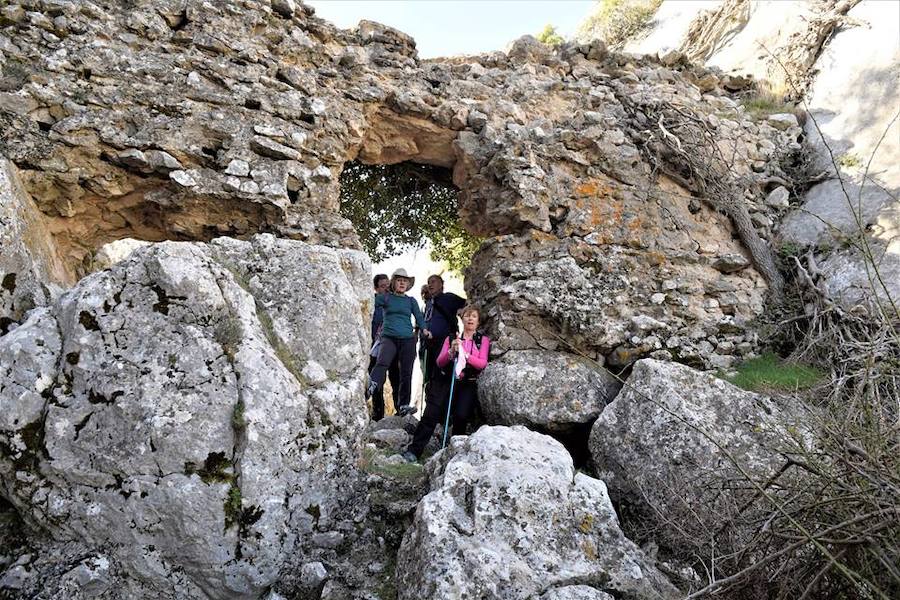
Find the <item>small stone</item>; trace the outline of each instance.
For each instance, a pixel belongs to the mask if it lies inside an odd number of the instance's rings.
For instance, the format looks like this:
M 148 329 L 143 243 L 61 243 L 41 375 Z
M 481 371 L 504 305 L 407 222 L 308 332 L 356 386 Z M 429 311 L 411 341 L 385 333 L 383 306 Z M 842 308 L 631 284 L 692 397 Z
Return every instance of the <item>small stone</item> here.
M 301 565 L 300 574 L 300 581 L 303 587 L 307 589 L 315 589 L 324 583 L 328 576 L 326 569 L 321 562 L 312 562 Z
M 731 273 L 739 271 L 749 266 L 750 264 L 749 260 L 741 254 L 735 253 L 729 253 L 718 257 L 712 264 L 713 268 L 723 273 Z
M 771 227 L 772 223 L 771 219 L 767 215 L 757 212 L 755 212 L 750 215 L 752 223 L 758 228 L 764 228 Z
M 721 341 L 716 347 L 716 352 L 725 355 L 729 355 L 733 353 L 735 346 L 733 342 L 727 341 Z
M 479 131 L 486 125 L 488 121 L 488 117 L 485 113 L 475 110 L 469 112 L 467 121 L 469 126 L 475 131 Z
M 154 170 L 159 171 L 166 172 L 183 168 L 180 162 L 173 156 L 165 151 L 155 150 L 148 150 L 145 155 L 149 164 Z
M 260 155 L 279 160 L 299 160 L 301 157 L 301 153 L 294 149 L 263 136 L 255 135 L 250 142 L 250 149 Z
M 314 181 L 325 182 L 331 181 L 332 177 L 332 173 L 330 169 L 324 165 L 320 165 L 313 170 L 310 178 Z
M 709 364 L 712 368 L 719 369 L 729 369 L 736 361 L 736 357 L 718 354 L 713 354 L 708 357 Z
M 317 547 L 334 549 L 340 546 L 344 540 L 344 536 L 341 532 L 333 531 L 329 532 L 312 534 L 312 544 Z
M 229 163 L 225 170 L 225 174 L 234 175 L 240 177 L 246 177 L 250 171 L 250 166 L 248 162 L 240 159 L 232 159 Z
M 780 209 L 785 209 L 789 207 L 789 200 L 790 192 L 783 186 L 779 186 L 770 192 L 765 199 L 765 204 L 773 208 Z
M 373 432 L 370 436 L 371 439 L 381 446 L 389 448 L 398 449 L 409 442 L 409 435 L 405 430 L 391 429 L 386 429 Z
M 655 293 L 650 296 L 650 302 L 656 305 L 660 305 L 664 303 L 666 299 L 666 294 L 662 293 Z
M 672 291 L 678 289 L 678 284 L 675 280 L 667 279 L 662 282 L 661 287 L 662 291 Z
M 256 182 L 252 181 L 244 181 L 240 187 L 240 191 L 246 193 L 255 194 L 259 193 L 260 188 Z
M 636 315 L 631 318 L 632 327 L 637 331 L 642 332 L 653 331 L 659 329 L 664 329 L 668 327 L 666 324 L 647 315 Z
M 175 170 L 170 173 L 168 177 L 183 187 L 193 187 L 197 185 L 197 182 L 194 178 L 188 171 L 180 170 Z
M 232 191 L 235 192 L 240 191 L 241 181 L 238 177 L 230 176 L 225 178 L 223 182 L 223 188 L 228 191 Z
M 670 49 L 662 53 L 658 53 L 658 57 L 661 64 L 668 67 L 673 66 L 684 59 L 684 54 L 676 49 Z
M 296 10 L 296 5 L 294 0 L 272 0 L 272 8 L 276 13 L 285 18 L 292 18 Z
M 187 77 L 187 84 L 194 86 L 198 86 L 202 84 L 202 77 L 195 71 L 191 71 Z
M 793 127 L 799 127 L 795 114 L 785 113 L 776 114 L 770 115 L 767 120 L 768 123 L 777 129 L 782 130 L 786 130 Z
M 132 148 L 119 152 L 117 158 L 124 164 L 131 167 L 142 168 L 149 166 L 149 161 L 143 152 L 137 149 Z

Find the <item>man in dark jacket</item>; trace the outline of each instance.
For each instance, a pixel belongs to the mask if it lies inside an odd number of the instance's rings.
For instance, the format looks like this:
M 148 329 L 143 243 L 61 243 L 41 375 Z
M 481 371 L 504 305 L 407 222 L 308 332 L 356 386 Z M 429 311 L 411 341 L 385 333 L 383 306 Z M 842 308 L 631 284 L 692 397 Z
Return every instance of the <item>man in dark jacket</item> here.
M 424 375 L 427 382 L 426 389 L 426 402 L 441 394 L 449 386 L 450 376 L 439 369 L 436 362 L 444 340 L 451 334 L 458 331 L 457 314 L 465 305 L 466 301 L 459 296 L 450 292 L 444 292 L 444 280 L 437 274 L 430 276 L 427 281 L 430 294 L 431 306 L 431 316 L 429 326 L 432 336 L 426 345 L 426 370 Z

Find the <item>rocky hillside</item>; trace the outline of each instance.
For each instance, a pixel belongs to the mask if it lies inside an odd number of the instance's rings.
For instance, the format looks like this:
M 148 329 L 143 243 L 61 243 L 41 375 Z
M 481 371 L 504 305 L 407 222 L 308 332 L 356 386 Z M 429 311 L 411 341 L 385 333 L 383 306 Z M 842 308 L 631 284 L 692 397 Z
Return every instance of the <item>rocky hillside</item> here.
M 805 440 L 795 408 L 748 393 L 691 368 L 725 368 L 758 350 L 757 322 L 786 291 L 776 252 L 799 200 L 790 195 L 805 134 L 793 110 L 759 112 L 747 103 L 753 79 L 690 62 L 683 51 L 643 57 L 609 51 L 601 41 L 550 48 L 526 36 L 502 53 L 421 61 L 410 36 L 371 21 L 340 31 L 294 0 L 90 0 L 15 0 L 0 7 L 0 342 L 0 593 L 13 598 L 288 598 L 363 599 L 488 597 L 530 600 L 675 598 L 709 583 L 700 564 L 670 559 L 679 527 L 656 516 L 702 501 L 727 553 L 754 537 L 733 508 L 765 512 L 754 487 L 721 484 L 714 495 L 675 486 L 717 475 L 765 480 L 787 470 L 778 433 Z M 339 175 L 354 160 L 369 164 L 424 163 L 448 170 L 459 191 L 462 226 L 485 239 L 466 273 L 467 295 L 481 308 L 494 351 L 481 385 L 486 428 L 454 442 L 423 468 L 398 463 L 411 420 L 368 423 L 363 395 L 370 314 L 369 264 L 351 224 L 339 212 Z M 663 550 L 629 540 L 615 510 L 623 506 L 653 525 Z M 104 244 L 126 238 L 145 240 L 127 259 L 98 271 Z M 579 440 L 590 459 L 575 464 L 563 445 L 546 434 Z
M 900 239 L 897 226 L 900 194 L 900 127 L 898 95 L 900 8 L 897 3 L 872 0 L 783 1 L 743 0 L 699 2 L 667 0 L 661 3 L 644 32 L 624 44 L 627 52 L 673 56 L 676 52 L 729 76 L 752 76 L 761 95 L 755 102 L 760 111 L 784 110 L 785 98 L 809 115 L 803 129 L 813 153 L 806 166 L 810 182 L 784 196 L 792 208 L 776 227 L 776 242 L 794 252 L 814 251 L 814 260 L 805 263 L 825 294 L 849 307 L 866 301 L 876 293 L 884 300 L 900 298 Z M 863 229 L 875 263 L 879 265 L 883 281 L 872 281 L 866 269 L 865 244 L 856 243 Z

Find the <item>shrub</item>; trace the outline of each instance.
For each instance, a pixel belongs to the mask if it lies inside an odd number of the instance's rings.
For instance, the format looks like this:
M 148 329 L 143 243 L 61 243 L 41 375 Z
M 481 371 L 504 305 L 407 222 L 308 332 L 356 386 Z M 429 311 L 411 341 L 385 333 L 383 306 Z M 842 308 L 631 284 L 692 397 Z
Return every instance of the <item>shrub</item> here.
M 556 27 L 548 23 L 541 32 L 536 37 L 537 40 L 547 45 L 555 47 L 563 43 L 564 41 L 563 37 L 557 33 Z
M 634 37 L 648 27 L 652 21 L 653 16 L 663 0 L 600 0 L 594 13 L 583 22 L 579 29 L 578 38 L 582 40 L 597 38 L 603 39 L 609 47 L 616 49 L 621 48 L 630 39 Z

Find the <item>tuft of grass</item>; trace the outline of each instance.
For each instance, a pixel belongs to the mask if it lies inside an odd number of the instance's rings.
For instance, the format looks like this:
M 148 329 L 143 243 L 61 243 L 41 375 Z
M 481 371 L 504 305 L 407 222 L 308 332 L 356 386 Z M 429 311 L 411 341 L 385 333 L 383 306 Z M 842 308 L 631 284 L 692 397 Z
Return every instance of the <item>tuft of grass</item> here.
M 236 435 L 238 435 L 244 431 L 247 424 L 245 416 L 245 405 L 243 399 L 239 399 L 235 405 L 233 410 L 231 424 Z
M 223 319 L 217 324 L 214 332 L 215 338 L 222 347 L 228 357 L 233 358 L 239 346 L 243 339 L 244 334 L 243 325 L 239 319 L 230 315 Z
M 773 353 L 767 353 L 759 357 L 743 362 L 735 368 L 736 373 L 723 377 L 729 382 L 746 390 L 758 392 L 773 391 L 795 391 L 811 388 L 825 379 L 825 374 L 821 371 L 810 366 L 783 360 Z
M 764 119 L 773 114 L 791 113 L 795 110 L 795 105 L 787 101 L 789 90 L 785 81 L 774 79 L 764 79 L 756 82 L 756 87 L 753 93 L 745 97 L 741 101 L 747 112 L 757 120 Z
M 842 167 L 853 169 L 861 168 L 862 164 L 862 160 L 857 154 L 848 152 L 844 154 L 837 159 L 838 164 Z
M 397 465 L 387 465 L 379 464 L 376 460 L 376 456 L 389 456 L 393 454 L 365 449 L 360 464 L 360 468 L 365 472 L 379 475 L 393 479 L 409 479 L 420 477 L 423 472 L 421 463 L 404 463 Z
M 778 255 L 785 259 L 792 257 L 800 257 L 804 252 L 804 248 L 802 245 L 791 242 L 783 242 L 778 248 Z
M 789 113 L 794 110 L 794 105 L 785 102 L 777 97 L 766 93 L 758 93 L 744 99 L 742 103 L 749 114 L 756 119 L 762 119 L 774 114 Z
M 242 493 L 240 487 L 233 481 L 226 495 L 224 503 L 225 523 L 226 530 L 232 526 L 238 524 L 242 510 Z

